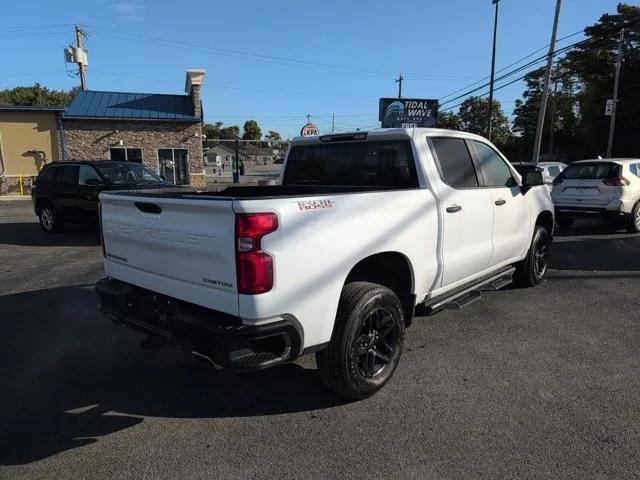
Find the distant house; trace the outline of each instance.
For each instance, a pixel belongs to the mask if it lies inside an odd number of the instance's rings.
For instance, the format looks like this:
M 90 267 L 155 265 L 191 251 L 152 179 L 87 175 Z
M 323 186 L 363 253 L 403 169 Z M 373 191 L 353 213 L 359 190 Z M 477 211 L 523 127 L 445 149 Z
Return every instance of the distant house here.
M 62 132 L 61 137 L 62 157 L 67 160 L 90 160 L 109 159 L 143 163 L 161 174 L 175 184 L 202 187 L 206 185 L 202 151 L 202 121 L 203 117 L 200 90 L 205 74 L 205 70 L 187 70 L 185 89 L 187 95 L 131 93 L 103 91 L 80 91 L 62 116 Z
M 272 148 L 259 147 L 251 144 L 246 144 L 243 148 L 243 152 L 251 158 L 251 164 L 256 165 L 265 165 L 272 162 L 277 155 L 275 150 Z
M 41 106 L 0 106 L 0 194 L 13 194 L 28 193 L 29 186 L 44 164 L 59 160 L 60 154 L 57 126 L 57 118 L 64 108 Z
M 231 142 L 222 142 L 211 147 L 204 151 L 204 161 L 206 166 L 216 166 L 218 159 L 225 167 L 230 167 L 235 156 L 235 145 Z M 251 157 L 239 149 L 239 155 L 242 162 L 250 162 Z

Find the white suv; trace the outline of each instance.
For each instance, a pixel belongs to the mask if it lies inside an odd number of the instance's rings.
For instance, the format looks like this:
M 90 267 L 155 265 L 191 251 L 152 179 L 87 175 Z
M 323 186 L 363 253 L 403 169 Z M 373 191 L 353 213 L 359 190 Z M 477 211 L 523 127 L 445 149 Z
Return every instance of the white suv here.
M 623 226 L 633 233 L 640 232 L 640 159 L 598 159 L 580 161 L 570 164 L 553 182 L 552 198 L 555 204 L 556 220 L 561 227 L 570 227 L 576 217 L 598 216 L 613 226 Z

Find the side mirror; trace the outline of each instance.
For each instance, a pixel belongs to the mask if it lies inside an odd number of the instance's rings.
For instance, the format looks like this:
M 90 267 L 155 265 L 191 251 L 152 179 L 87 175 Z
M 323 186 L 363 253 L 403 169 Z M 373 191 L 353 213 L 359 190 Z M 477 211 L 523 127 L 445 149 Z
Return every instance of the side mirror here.
M 534 171 L 529 171 L 524 173 L 522 177 L 522 187 L 527 188 L 527 189 L 532 187 L 544 185 L 544 181 L 543 179 L 542 172 L 538 170 Z
M 85 185 L 88 186 L 102 186 L 104 185 L 102 181 L 100 179 L 96 178 L 89 178 L 85 180 Z

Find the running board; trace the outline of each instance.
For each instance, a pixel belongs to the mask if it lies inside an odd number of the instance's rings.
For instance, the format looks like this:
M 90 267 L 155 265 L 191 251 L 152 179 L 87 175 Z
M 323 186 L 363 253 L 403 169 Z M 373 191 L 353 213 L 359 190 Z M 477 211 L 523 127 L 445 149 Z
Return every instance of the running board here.
M 460 310 L 470 305 L 481 298 L 481 292 L 498 290 L 512 283 L 515 270 L 513 266 L 474 283 L 461 287 L 452 292 L 448 292 L 444 295 L 429 299 L 417 306 L 416 316 L 422 314 L 427 315 L 443 309 L 453 309 Z

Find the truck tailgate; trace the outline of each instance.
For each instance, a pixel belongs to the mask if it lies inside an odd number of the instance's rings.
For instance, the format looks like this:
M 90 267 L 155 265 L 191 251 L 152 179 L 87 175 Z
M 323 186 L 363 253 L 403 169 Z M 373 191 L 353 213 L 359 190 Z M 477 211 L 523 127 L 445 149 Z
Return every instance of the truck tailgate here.
M 216 199 L 178 198 L 167 196 L 137 196 L 133 193 L 104 193 L 100 195 L 102 230 L 105 253 L 105 271 L 108 276 L 163 294 L 234 315 L 238 314 L 238 298 L 236 282 L 234 223 L 235 219 L 231 199 Z

